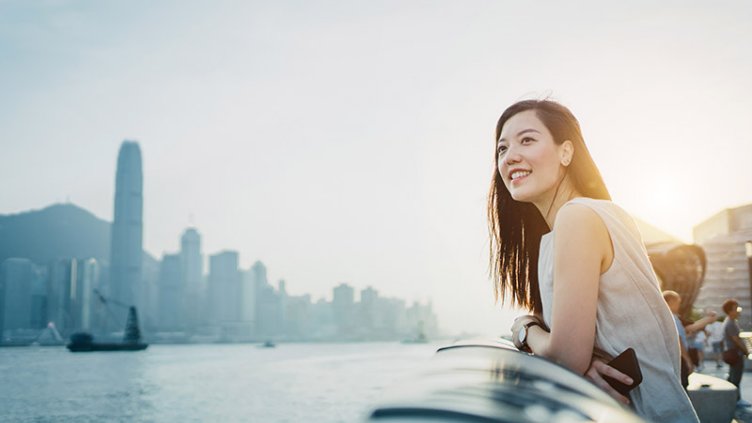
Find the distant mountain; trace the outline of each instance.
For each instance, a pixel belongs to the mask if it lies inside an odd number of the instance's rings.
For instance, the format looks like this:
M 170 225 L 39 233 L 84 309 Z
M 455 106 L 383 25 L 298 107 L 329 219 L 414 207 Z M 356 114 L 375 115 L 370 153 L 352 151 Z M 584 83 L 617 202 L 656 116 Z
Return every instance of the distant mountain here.
M 56 204 L 40 210 L 35 210 L 12 215 L 0 215 L 0 262 L 11 257 L 21 257 L 28 258 L 37 264 L 45 264 L 49 261 L 58 258 L 82 258 L 93 257 L 100 261 L 109 261 L 111 223 L 100 219 L 84 209 L 72 204 Z
M 51 260 L 59 258 L 86 258 L 93 257 L 102 263 L 109 263 L 110 251 L 111 223 L 98 218 L 88 211 L 73 204 L 55 204 L 40 210 L 34 210 L 11 215 L 0 215 L 0 263 L 9 257 L 20 257 L 27 258 L 38 264 L 46 264 Z M 145 254 L 145 261 L 153 263 L 155 259 Z

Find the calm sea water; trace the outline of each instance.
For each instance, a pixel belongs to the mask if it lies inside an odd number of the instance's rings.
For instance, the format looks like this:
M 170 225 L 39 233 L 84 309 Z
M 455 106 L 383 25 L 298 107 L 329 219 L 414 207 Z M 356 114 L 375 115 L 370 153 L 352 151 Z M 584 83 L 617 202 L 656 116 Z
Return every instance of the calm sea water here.
M 83 422 L 92 421 L 185 422 L 245 421 L 262 422 L 352 422 L 363 418 L 385 390 L 411 375 L 431 358 L 439 345 L 405 345 L 397 343 L 361 343 L 357 344 L 281 344 L 271 350 L 252 345 L 186 345 L 174 346 L 154 345 L 144 352 L 122 352 L 74 354 L 62 348 L 0 348 L 0 422 Z

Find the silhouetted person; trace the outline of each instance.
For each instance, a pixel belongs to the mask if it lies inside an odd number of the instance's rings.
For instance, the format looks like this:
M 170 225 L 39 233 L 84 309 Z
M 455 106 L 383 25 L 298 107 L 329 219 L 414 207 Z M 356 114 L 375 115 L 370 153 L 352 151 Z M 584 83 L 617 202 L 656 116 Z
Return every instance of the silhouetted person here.
M 682 386 L 686 389 L 688 385 L 688 377 L 694 370 L 695 366 L 689 353 L 687 337 L 687 332 L 695 332 L 704 329 L 705 326 L 714 321 L 716 316 L 714 312 L 710 312 L 703 318 L 695 322 L 685 326 L 678 315 L 681 304 L 681 296 L 673 290 L 667 290 L 662 293 L 665 301 L 673 315 L 676 327 L 679 334 L 681 357 L 681 380 Z
M 741 399 L 741 391 L 740 384 L 743 374 L 746 356 L 749 352 L 745 344 L 739 337 L 740 330 L 736 320 L 742 310 L 737 301 L 733 299 L 729 299 L 724 302 L 722 307 L 727 316 L 723 323 L 724 341 L 724 351 L 732 351 L 736 354 L 738 358 L 734 363 L 729 365 L 729 370 L 728 381 L 734 384 L 737 388 L 737 407 L 748 407 L 752 404 Z

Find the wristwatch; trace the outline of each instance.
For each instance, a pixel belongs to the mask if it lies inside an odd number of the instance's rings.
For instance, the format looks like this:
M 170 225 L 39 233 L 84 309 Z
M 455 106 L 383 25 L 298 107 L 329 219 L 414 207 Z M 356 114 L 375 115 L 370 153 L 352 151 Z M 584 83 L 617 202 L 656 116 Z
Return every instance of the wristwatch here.
M 528 329 L 533 326 L 541 326 L 537 321 L 531 321 L 524 325 L 518 333 L 517 337 L 514 341 L 516 347 L 521 350 L 526 351 L 530 351 L 528 344 L 527 346 Z

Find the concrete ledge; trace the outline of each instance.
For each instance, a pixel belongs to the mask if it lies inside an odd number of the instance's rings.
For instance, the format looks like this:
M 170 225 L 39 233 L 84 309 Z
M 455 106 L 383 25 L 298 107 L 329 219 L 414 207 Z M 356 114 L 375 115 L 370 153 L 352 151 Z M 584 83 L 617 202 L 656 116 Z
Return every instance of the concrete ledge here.
M 699 373 L 693 373 L 689 377 L 688 395 L 702 423 L 730 423 L 734 417 L 736 406 L 736 387 L 729 382 L 720 378 Z

